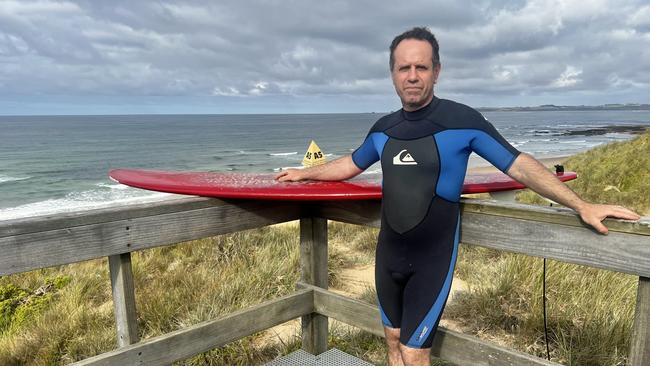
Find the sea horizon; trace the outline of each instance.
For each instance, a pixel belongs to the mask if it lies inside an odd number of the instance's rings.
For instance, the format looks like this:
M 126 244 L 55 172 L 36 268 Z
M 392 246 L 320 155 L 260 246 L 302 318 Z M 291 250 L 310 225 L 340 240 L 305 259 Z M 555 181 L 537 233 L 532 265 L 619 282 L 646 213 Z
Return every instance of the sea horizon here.
M 275 112 L 263 113 L 255 112 L 257 113 L 116 113 L 88 114 L 84 113 L 60 114 L 0 114 L 0 117 L 46 117 L 85 116 L 90 117 L 113 116 L 159 116 L 163 115 L 176 116 L 226 116 L 249 115 L 326 115 L 373 114 L 386 114 L 394 112 L 395 110 L 387 111 L 367 111 L 345 112 L 285 112 L 279 113 Z M 559 105 L 549 104 L 533 106 L 488 106 L 474 107 L 480 112 L 508 111 L 513 112 L 548 111 L 650 111 L 650 104 L 640 103 L 608 103 L 597 105 Z

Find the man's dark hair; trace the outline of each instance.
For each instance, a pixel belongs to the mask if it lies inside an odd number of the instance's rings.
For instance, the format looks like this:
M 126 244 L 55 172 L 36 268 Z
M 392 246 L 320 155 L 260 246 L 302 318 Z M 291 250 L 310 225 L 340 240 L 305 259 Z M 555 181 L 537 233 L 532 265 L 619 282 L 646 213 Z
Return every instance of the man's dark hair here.
M 390 69 L 392 72 L 395 63 L 394 56 L 394 52 L 396 48 L 400 42 L 406 39 L 413 39 L 427 41 L 431 45 L 433 52 L 432 62 L 433 66 L 439 64 L 439 46 L 437 41 L 435 37 L 427 27 L 414 27 L 414 28 L 403 33 L 394 38 L 390 46 L 390 56 L 389 63 Z

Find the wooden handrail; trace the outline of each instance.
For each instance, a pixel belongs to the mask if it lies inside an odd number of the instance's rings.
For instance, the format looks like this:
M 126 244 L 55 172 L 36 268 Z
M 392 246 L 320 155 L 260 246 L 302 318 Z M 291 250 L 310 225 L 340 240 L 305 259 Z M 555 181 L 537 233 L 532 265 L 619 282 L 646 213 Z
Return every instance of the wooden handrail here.
M 297 317 L 303 317 L 303 347 L 313 353 L 320 353 L 327 348 L 327 316 L 339 319 L 379 335 L 380 324 L 371 320 L 376 308 L 327 292 L 327 219 L 376 227 L 380 225 L 380 201 L 317 202 L 313 203 L 266 201 L 236 201 L 201 198 L 186 198 L 177 200 L 0 222 L 0 276 L 109 256 L 119 349 L 79 362 L 79 365 L 125 364 L 144 361 L 148 364 L 165 364 L 188 357 Z M 294 294 L 212 321 L 139 342 L 137 338 L 135 299 L 130 263 L 130 252 L 254 228 L 297 219 L 301 219 L 301 281 L 306 284 Z M 630 353 L 630 366 L 650 365 L 650 217 L 643 217 L 640 221 L 606 220 L 610 235 L 600 235 L 584 225 L 572 211 L 481 200 L 463 200 L 462 206 L 461 242 L 631 274 L 640 277 Z M 434 353 L 460 365 L 489 365 L 480 355 L 491 354 L 517 364 L 544 365 L 553 364 L 518 352 L 504 349 L 469 336 L 459 335 L 442 328 L 435 340 Z M 169 344 L 180 345 L 179 351 L 163 351 Z

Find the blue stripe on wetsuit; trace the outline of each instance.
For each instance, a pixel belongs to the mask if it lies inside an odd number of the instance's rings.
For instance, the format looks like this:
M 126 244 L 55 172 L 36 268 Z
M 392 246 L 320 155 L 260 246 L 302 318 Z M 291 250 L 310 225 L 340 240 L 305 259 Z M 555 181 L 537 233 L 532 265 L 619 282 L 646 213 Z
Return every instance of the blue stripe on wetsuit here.
M 412 335 L 407 344 L 410 347 L 420 348 L 427 339 L 429 334 L 437 323 L 450 291 L 458 250 L 460 226 L 460 213 L 459 215 L 454 240 L 452 257 L 450 261 L 449 269 L 443 286 L 437 297 L 435 302 L 423 320 Z
M 477 129 L 450 129 L 434 134 L 440 157 L 440 174 L 436 190 L 436 194 L 448 200 L 456 202 L 460 197 L 467 166 L 467 160 L 470 153 L 474 151 L 505 173 L 516 157 L 501 144 L 485 132 Z
M 386 315 L 378 299 L 378 306 L 380 311 L 382 322 L 385 326 L 392 328 L 394 328 L 392 324 Z
M 388 140 L 388 136 L 382 132 L 373 132 L 367 136 L 362 145 L 352 153 L 352 160 L 360 169 L 365 170 L 380 159 L 380 155 L 387 140 Z

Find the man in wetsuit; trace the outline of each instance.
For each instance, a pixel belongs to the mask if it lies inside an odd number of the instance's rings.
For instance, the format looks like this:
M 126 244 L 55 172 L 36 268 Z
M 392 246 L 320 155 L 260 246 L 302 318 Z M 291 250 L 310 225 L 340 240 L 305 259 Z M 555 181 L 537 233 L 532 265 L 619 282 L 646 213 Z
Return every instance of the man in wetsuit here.
M 482 115 L 470 107 L 434 96 L 433 90 L 441 69 L 437 41 L 427 28 L 415 28 L 396 37 L 390 47 L 390 67 L 393 83 L 403 106 L 401 110 L 383 117 L 374 124 L 360 147 L 351 154 L 326 164 L 304 170 L 290 169 L 279 173 L 275 178 L 281 181 L 318 180 L 344 180 L 357 175 L 377 161 L 381 161 L 383 175 L 381 224 L 376 253 L 375 277 L 378 300 L 388 348 L 389 365 L 429 365 L 430 350 L 435 332 L 450 289 L 458 248 L 460 220 L 459 201 L 469 155 L 473 151 L 485 158 L 502 171 L 537 192 L 578 212 L 583 220 L 604 235 L 608 229 L 600 222 L 607 216 L 636 220 L 640 216 L 622 207 L 593 204 L 584 201 L 531 156 L 520 152 L 510 145 Z

